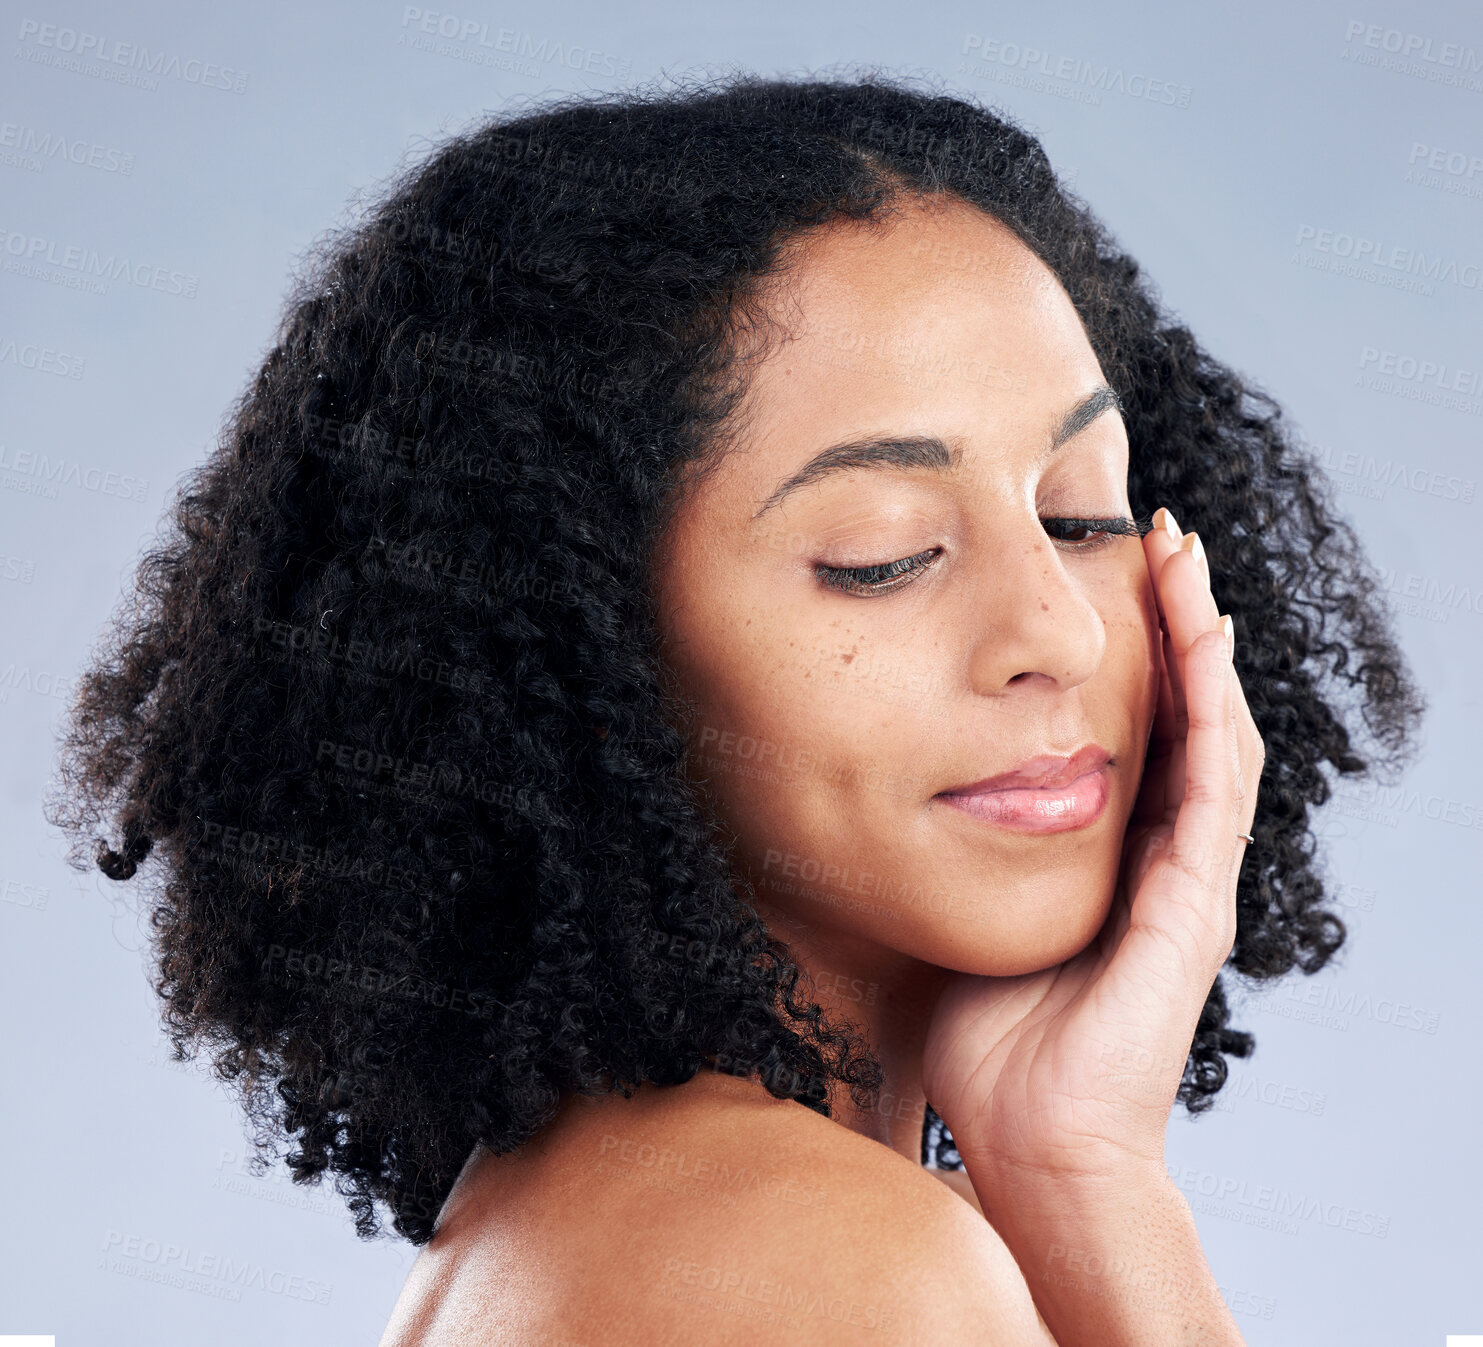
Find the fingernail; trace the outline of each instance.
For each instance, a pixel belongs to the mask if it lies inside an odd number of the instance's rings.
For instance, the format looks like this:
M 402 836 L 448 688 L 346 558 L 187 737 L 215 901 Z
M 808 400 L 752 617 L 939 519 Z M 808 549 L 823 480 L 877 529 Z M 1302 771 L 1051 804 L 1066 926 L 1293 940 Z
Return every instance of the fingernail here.
M 1172 540 L 1178 542 L 1181 537 L 1181 532 L 1173 514 L 1164 506 L 1155 511 L 1151 521 L 1154 527 L 1163 528 Z
M 1220 624 L 1227 637 L 1228 655 L 1233 658 L 1235 646 L 1234 627 L 1233 618 L 1229 615 L 1224 615 L 1220 620 Z
M 1197 563 L 1203 562 L 1205 558 L 1205 550 L 1197 532 L 1190 532 L 1181 540 L 1180 547 L 1184 550 L 1189 551 Z

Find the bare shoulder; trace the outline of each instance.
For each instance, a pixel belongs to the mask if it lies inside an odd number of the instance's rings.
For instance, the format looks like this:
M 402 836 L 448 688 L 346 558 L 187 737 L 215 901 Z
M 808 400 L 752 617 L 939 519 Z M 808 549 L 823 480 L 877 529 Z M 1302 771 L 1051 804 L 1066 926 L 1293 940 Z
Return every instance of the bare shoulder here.
M 753 1163 L 787 1176 L 794 1170 L 814 1176 L 817 1189 L 811 1209 L 795 1203 L 788 1211 L 753 1200 L 748 1204 L 746 1255 L 789 1287 L 791 1305 L 808 1304 L 811 1314 L 793 1316 L 796 1326 L 824 1343 L 991 1343 L 998 1347 L 1056 1347 L 1037 1311 L 1020 1267 L 979 1207 L 966 1173 L 936 1173 L 801 1106 L 790 1105 L 772 1114 L 771 1127 L 752 1136 Z
M 824 1344 L 992 1343 L 997 1347 L 1054 1347 L 1012 1256 L 967 1195 L 904 1157 L 795 1103 L 717 1083 L 571 1109 L 549 1136 L 522 1157 L 489 1157 L 450 1200 L 438 1230 L 409 1279 L 382 1347 L 467 1347 L 487 1343 L 627 1344 L 682 1343 L 744 1344 L 802 1338 Z

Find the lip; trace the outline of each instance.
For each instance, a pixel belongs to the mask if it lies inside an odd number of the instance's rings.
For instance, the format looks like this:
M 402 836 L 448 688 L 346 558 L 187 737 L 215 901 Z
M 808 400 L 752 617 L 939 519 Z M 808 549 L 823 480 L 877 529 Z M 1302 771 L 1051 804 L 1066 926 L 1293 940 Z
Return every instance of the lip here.
M 1094 771 L 1110 761 L 1111 753 L 1094 743 L 1082 747 L 1070 755 L 1044 754 L 1030 759 L 1014 769 L 968 785 L 953 788 L 944 794 L 965 795 L 1005 789 L 1030 788 L 1052 789 L 1067 786 L 1083 774 Z
M 1101 815 L 1110 794 L 1110 753 L 1093 743 L 1068 756 L 1044 754 L 1031 759 L 1008 772 L 939 794 L 936 799 L 991 825 L 1034 833 L 1051 833 L 1087 827 Z

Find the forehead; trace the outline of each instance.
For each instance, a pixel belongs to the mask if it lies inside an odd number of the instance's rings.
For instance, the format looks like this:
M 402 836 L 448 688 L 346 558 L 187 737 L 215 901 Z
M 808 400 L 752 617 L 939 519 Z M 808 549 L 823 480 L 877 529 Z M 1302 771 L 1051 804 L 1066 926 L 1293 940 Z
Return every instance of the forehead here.
M 934 354 L 942 371 L 952 368 L 949 359 L 977 351 L 980 364 L 1032 376 L 1047 357 L 1074 362 L 1073 382 L 1100 372 L 1075 308 L 1056 276 L 1007 225 L 958 198 L 943 197 L 902 204 L 879 221 L 836 221 L 797 237 L 784 252 L 785 265 L 772 288 L 773 313 L 788 337 L 769 365 L 796 368 L 790 357 L 841 370 L 874 364 L 871 375 L 892 374 L 884 365 L 931 376 Z M 977 372 L 959 359 L 958 366 L 970 382 Z
M 835 221 L 790 240 L 763 297 L 775 329 L 766 359 L 752 365 L 738 419 L 747 452 L 729 455 L 732 484 L 743 490 L 801 460 L 825 445 L 860 433 L 922 433 L 960 440 L 983 455 L 1008 445 L 1038 452 L 1070 405 L 1102 379 L 1101 368 L 1070 298 L 1052 271 L 1006 225 L 956 197 L 903 204 L 881 221 Z

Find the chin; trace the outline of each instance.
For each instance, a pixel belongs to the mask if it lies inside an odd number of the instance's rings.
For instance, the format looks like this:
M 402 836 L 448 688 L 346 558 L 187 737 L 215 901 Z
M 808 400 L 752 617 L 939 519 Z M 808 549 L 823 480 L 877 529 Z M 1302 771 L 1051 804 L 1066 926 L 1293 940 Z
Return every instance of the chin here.
M 1114 893 L 1110 888 L 1099 902 L 1067 905 L 1064 889 L 1040 894 L 1027 893 L 1019 899 L 1024 918 L 1016 921 L 1001 910 L 992 920 L 953 931 L 954 943 L 941 949 L 932 961 L 953 971 L 985 976 L 1012 977 L 1045 971 L 1075 957 L 1095 940 L 1111 911 Z M 957 943 L 966 937 L 968 944 Z

